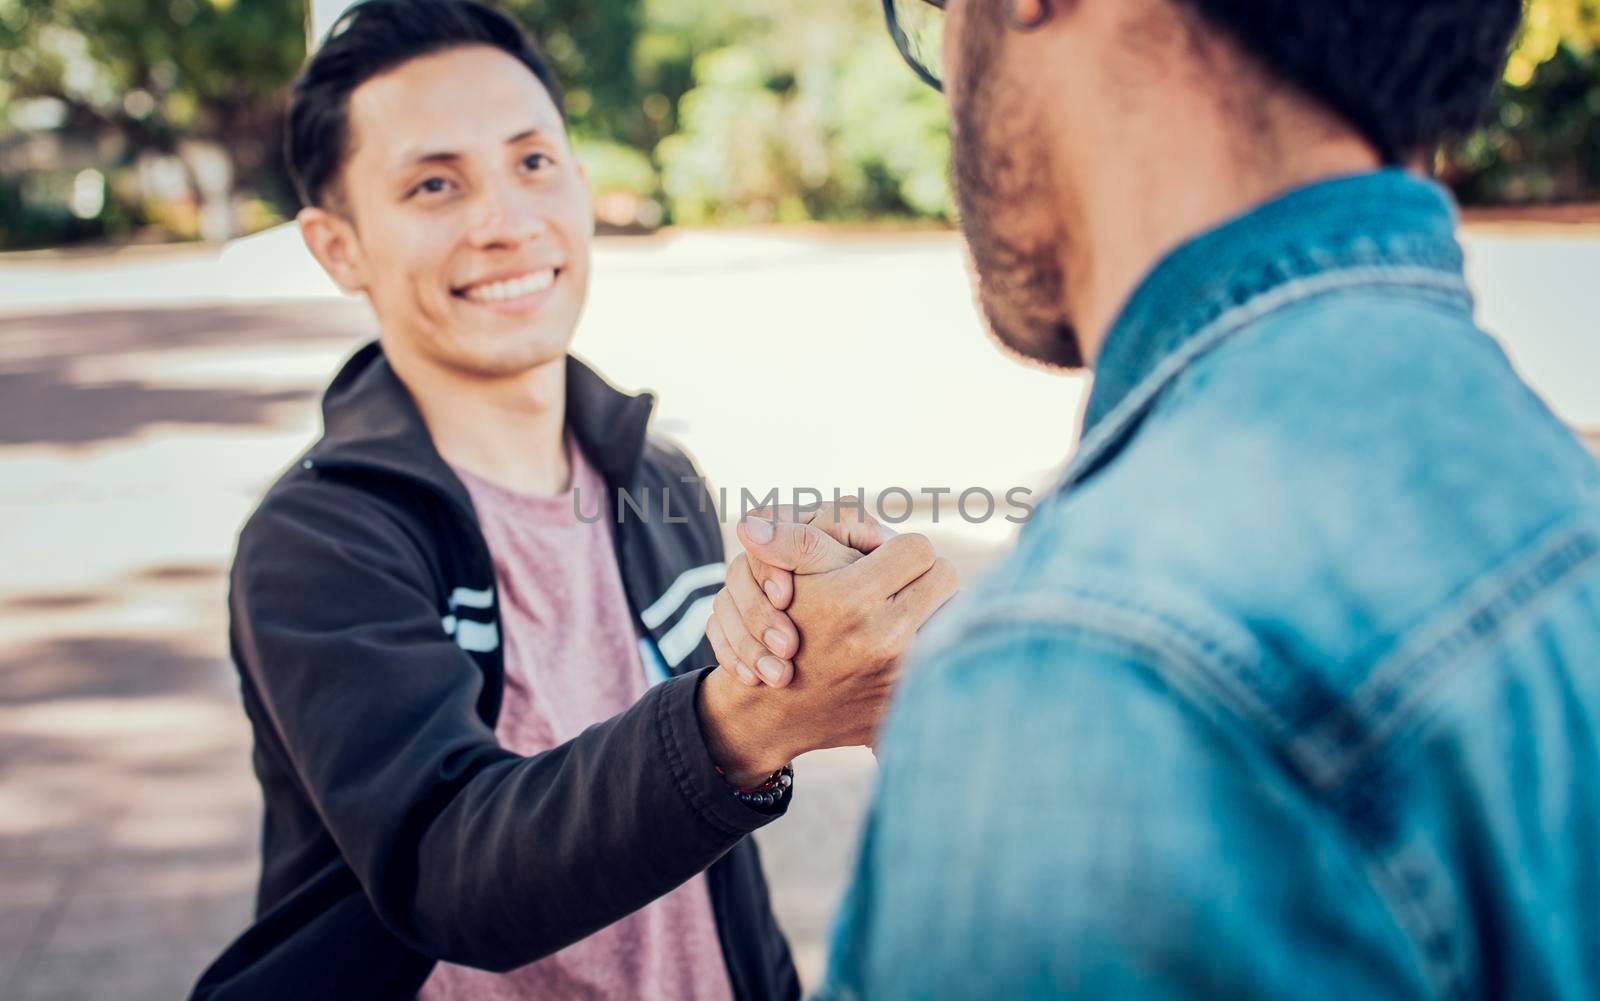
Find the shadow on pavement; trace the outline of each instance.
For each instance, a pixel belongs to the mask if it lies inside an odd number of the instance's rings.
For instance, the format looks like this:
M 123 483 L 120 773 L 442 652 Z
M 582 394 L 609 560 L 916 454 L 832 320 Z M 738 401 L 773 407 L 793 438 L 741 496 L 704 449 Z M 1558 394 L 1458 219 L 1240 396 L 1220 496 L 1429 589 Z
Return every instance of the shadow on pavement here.
M 80 699 L 124 699 L 166 696 L 202 690 L 217 691 L 220 677 L 232 678 L 232 669 L 210 657 L 199 656 L 172 641 L 122 636 L 62 638 L 6 652 L 0 659 L 0 706 Z
M 277 404 L 300 402 L 316 394 L 302 391 L 259 392 L 236 390 L 156 389 L 129 382 L 82 386 L 61 379 L 59 371 L 39 370 L 21 373 L 0 373 L 0 445 L 36 444 L 80 445 L 132 436 L 146 425 L 161 423 L 220 425 L 257 425 L 269 422 L 266 411 Z
M 247 923 L 255 884 L 260 817 L 232 667 L 179 634 L 112 634 L 46 640 L 5 651 L 0 665 L 0 833 L 0 999 L 184 997 L 203 966 Z
M 152 423 L 237 426 L 270 423 L 269 411 L 280 404 L 300 403 L 317 395 L 317 390 L 226 387 L 154 386 L 132 379 L 86 377 L 81 371 L 87 362 L 102 370 L 115 370 L 118 360 L 151 353 L 238 347 L 242 350 L 311 341 L 353 344 L 373 327 L 369 314 L 360 303 L 327 303 L 104 310 L 0 316 L 0 445 L 42 444 L 80 445 L 131 437 Z

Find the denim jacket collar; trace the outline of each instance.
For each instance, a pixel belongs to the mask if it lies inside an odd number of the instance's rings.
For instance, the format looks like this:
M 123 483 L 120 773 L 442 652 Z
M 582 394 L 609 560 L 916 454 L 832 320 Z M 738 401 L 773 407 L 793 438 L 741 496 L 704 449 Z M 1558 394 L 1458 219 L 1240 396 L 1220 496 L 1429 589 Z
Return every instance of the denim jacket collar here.
M 1471 300 L 1462 275 L 1462 256 L 1454 235 L 1458 219 L 1448 194 L 1437 185 L 1394 168 L 1319 182 L 1289 192 L 1187 242 L 1166 256 L 1137 288 L 1110 331 L 1098 358 L 1080 448 L 1061 479 L 1063 490 L 1101 466 L 1168 384 L 1199 356 L 1270 311 L 1297 300 L 1340 289 L 1399 280 L 1433 289 L 1470 312 Z

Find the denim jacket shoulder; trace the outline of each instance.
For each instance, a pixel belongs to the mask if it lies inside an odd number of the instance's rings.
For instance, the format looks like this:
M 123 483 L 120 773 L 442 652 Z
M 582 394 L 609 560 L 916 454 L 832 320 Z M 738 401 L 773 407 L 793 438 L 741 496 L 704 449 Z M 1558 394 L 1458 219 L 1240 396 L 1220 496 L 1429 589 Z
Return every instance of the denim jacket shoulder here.
M 1529 927 L 1489 943 L 1465 916 L 1484 906 L 1455 840 L 1479 839 L 1486 854 L 1517 851 L 1498 830 L 1459 828 L 1463 812 L 1429 808 L 1427 782 L 1453 781 L 1486 817 L 1517 809 L 1514 772 L 1555 779 L 1574 828 L 1542 832 L 1557 868 L 1600 819 L 1600 789 L 1566 770 L 1596 759 L 1600 685 L 1600 466 L 1517 376 L 1496 342 L 1475 327 L 1445 201 L 1420 181 L 1379 174 L 1323 186 L 1276 207 L 1221 234 L 1202 254 L 1227 277 L 1201 287 L 1158 272 L 1135 299 L 1107 346 L 1078 456 L 1025 532 L 1017 553 L 975 590 L 926 647 L 957 650 L 998 629 L 1094 634 L 1133 650 L 1177 697 L 1245 732 L 1371 861 L 1383 895 L 1413 942 L 1426 977 L 1439 995 L 1468 994 L 1497 948 L 1553 962 Z M 1564 918 L 1556 901 L 1542 900 L 1494 917 L 1492 925 Z M 1524 888 L 1566 885 L 1556 872 L 1533 877 L 1510 865 L 1495 878 Z M 1553 764 L 1543 744 L 1572 738 Z M 1541 836 L 1533 822 L 1515 838 Z
M 1395 707 L 1398 690 L 1379 698 L 1372 687 L 1426 683 L 1413 667 L 1385 680 L 1377 667 L 1407 655 L 1424 664 L 1429 640 L 1454 647 L 1460 629 L 1472 643 L 1489 641 L 1492 624 L 1582 578 L 1600 552 L 1600 471 L 1573 436 L 1517 378 L 1495 343 L 1455 312 L 1399 287 L 1356 289 L 1284 305 L 1178 375 L 1114 457 L 1040 506 L 1015 555 L 977 591 L 966 617 L 1017 606 L 1031 594 L 1070 594 L 1085 603 L 1082 626 L 1104 629 L 1103 606 L 1112 606 L 1149 641 L 1194 646 L 1213 667 L 1205 690 L 1293 743 L 1320 777 L 1347 769 L 1338 759 L 1361 750 L 1360 730 L 1381 730 L 1377 720 L 1353 720 L 1358 692 L 1366 710 Z

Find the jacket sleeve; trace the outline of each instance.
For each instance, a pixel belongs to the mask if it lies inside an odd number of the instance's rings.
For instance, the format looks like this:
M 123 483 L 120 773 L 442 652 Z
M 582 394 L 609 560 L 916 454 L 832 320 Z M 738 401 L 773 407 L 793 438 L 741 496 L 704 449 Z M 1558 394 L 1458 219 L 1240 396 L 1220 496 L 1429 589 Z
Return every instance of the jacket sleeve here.
M 242 532 L 232 579 L 231 607 L 240 666 L 264 704 L 301 784 L 383 922 L 408 946 L 437 959 L 496 971 L 515 968 L 562 948 L 644 905 L 708 867 L 748 833 L 770 819 L 733 800 L 709 759 L 695 706 L 700 673 L 657 684 L 633 707 L 549 751 L 526 758 L 502 749 L 475 709 L 484 681 L 478 666 L 443 631 L 424 554 L 393 517 L 358 493 L 313 483 L 289 486 L 274 494 Z

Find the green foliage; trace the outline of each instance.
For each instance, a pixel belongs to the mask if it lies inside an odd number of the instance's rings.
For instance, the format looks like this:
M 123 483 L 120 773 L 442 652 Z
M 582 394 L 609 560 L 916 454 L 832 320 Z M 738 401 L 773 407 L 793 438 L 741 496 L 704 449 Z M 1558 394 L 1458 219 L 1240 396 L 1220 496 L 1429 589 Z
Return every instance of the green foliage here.
M 0 77 L 7 85 L 0 93 L 0 136 L 14 104 L 32 98 L 52 98 L 66 105 L 65 128 L 102 152 L 97 168 L 111 175 L 113 193 L 126 186 L 116 183 L 142 152 L 178 153 L 185 138 L 207 140 L 226 152 L 236 182 L 273 200 L 284 201 L 289 190 L 279 157 L 285 84 L 304 57 L 304 18 L 301 3 L 251 0 L 0 0 Z M 112 198 L 101 215 L 99 229 L 74 222 L 62 235 L 107 234 L 149 220 L 144 206 Z M 28 225 L 8 211 L 6 230 L 42 234 L 39 212 L 30 213 Z
M 115 127 L 141 142 L 170 143 L 182 135 L 200 134 L 245 144 L 233 152 L 245 167 L 258 167 L 277 146 L 277 137 L 255 134 L 255 127 L 270 124 L 281 110 L 284 85 L 304 57 L 304 13 L 300 3 L 244 0 L 0 0 L 0 75 L 10 82 L 10 99 L 49 95 L 67 101 L 76 117 Z
M 529 28 L 554 66 L 567 91 L 569 112 L 575 127 L 590 134 L 608 137 L 639 146 L 653 139 L 642 109 L 639 88 L 632 70 L 633 50 L 642 19 L 641 0 L 507 0 L 499 5 Z
M 693 62 L 694 87 L 679 102 L 677 131 L 655 150 L 676 221 L 758 222 L 881 217 L 949 217 L 951 210 L 947 184 L 948 142 L 943 101 L 908 73 L 886 37 L 876 7 L 853 0 L 798 0 L 792 3 L 762 5 L 757 12 L 724 24 L 728 37 L 706 39 L 716 44 Z
M 597 195 L 616 193 L 649 194 L 658 188 L 658 177 L 651 159 L 644 153 L 630 146 L 610 140 L 588 138 L 578 135 L 573 141 L 576 152 L 589 172 L 590 182 Z
M 860 0 L 500 0 L 536 34 L 567 86 L 573 131 L 603 203 L 617 213 L 695 223 L 894 218 L 950 219 L 947 119 L 942 99 L 903 67 L 883 28 L 878 4 Z M 304 0 L 0 0 L 0 154 L 21 141 L 6 121 L 33 98 L 57 98 L 66 112 L 57 134 L 77 138 L 78 162 L 93 151 L 110 196 L 92 221 L 29 200 L 28 193 L 72 191 L 81 161 L 59 176 L 0 176 L 0 246 L 79 237 L 110 238 L 153 225 L 181 235 L 195 231 L 194 209 L 141 202 L 128 178 L 142 153 L 179 153 L 190 138 L 224 149 L 232 164 L 241 223 L 250 226 L 285 217 L 294 207 L 279 156 L 285 91 L 304 54 Z M 1440 155 L 1441 172 L 1465 201 L 1490 204 L 1600 198 L 1600 0 L 1532 0 L 1489 123 Z
M 1441 173 L 1467 204 L 1521 204 L 1584 201 L 1600 199 L 1600 45 L 1600 0 L 1529 0 L 1522 30 L 1514 47 L 1491 115 L 1478 132 L 1453 146 L 1441 156 Z
M 1525 87 L 1532 83 L 1540 66 L 1555 57 L 1563 47 L 1582 60 L 1589 57 L 1600 42 L 1600 0 L 1526 0 L 1523 23 L 1506 68 L 1506 82 L 1513 87 Z
M 1564 44 L 1538 66 L 1524 85 L 1504 84 L 1491 117 L 1477 133 L 1454 145 L 1443 159 L 1441 172 L 1465 204 L 1540 204 L 1593 200 L 1600 195 L 1600 64 L 1600 58 L 1586 57 Z

